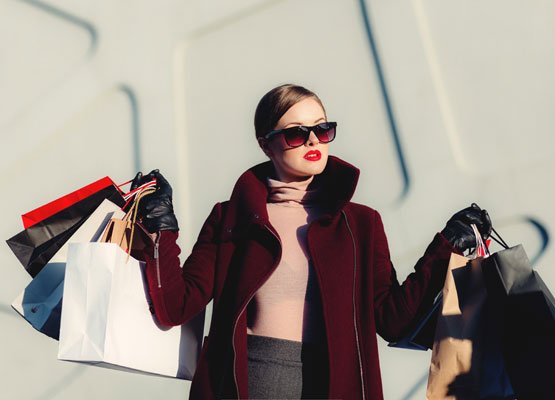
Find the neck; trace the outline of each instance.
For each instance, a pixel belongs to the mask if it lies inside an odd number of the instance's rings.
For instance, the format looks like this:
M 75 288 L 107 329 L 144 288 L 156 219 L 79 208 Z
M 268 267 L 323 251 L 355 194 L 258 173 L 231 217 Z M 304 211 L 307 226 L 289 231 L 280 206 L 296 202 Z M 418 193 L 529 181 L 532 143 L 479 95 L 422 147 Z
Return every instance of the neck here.
M 314 203 L 318 192 L 317 189 L 308 190 L 308 186 L 312 183 L 314 176 L 310 176 L 303 181 L 295 181 L 285 182 L 270 178 L 267 179 L 267 183 L 270 190 L 268 201 L 273 202 L 291 202 L 301 204 L 307 204 Z

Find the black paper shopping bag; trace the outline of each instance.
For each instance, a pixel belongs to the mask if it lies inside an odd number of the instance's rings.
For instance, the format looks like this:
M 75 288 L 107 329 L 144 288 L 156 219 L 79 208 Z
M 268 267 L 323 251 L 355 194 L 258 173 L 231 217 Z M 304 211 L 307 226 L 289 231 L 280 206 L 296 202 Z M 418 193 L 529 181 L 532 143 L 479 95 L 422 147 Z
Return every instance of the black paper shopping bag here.
M 7 240 L 7 244 L 31 276 L 35 277 L 51 258 L 86 220 L 89 215 L 101 204 L 104 199 L 108 199 L 121 207 L 126 204 L 119 189 L 111 185 L 41 221 Z
M 502 325 L 500 332 L 502 349 L 506 369 L 509 375 L 512 386 L 518 399 L 552 399 L 555 395 L 555 299 L 537 272 L 533 268 L 521 244 L 498 252 L 485 259 L 482 265 L 489 300 L 498 315 Z

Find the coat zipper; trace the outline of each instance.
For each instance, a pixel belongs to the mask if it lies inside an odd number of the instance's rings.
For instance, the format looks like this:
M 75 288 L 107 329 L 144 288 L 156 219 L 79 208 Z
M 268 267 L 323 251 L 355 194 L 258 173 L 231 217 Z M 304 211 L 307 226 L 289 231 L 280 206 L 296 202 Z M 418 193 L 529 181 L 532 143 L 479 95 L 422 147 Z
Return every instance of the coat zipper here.
M 357 318 L 355 292 L 356 294 L 356 275 L 357 269 L 356 248 L 356 244 L 353 233 L 349 224 L 346 214 L 344 210 L 341 210 L 342 213 L 345 219 L 346 225 L 350 234 L 352 241 L 353 245 L 354 259 L 354 267 L 353 290 L 353 318 L 355 331 L 355 335 L 360 372 L 361 383 L 362 391 L 362 399 L 365 400 L 365 387 L 363 370 L 362 363 L 362 359 L 359 340 Z
M 159 261 L 159 243 L 161 234 L 159 232 L 154 243 L 154 258 L 156 261 L 156 266 L 157 278 L 158 288 L 161 288 L 160 268 Z
M 161 288 L 160 270 L 159 265 L 159 243 L 161 234 L 162 233 L 158 232 L 155 240 L 152 240 L 152 238 L 149 232 L 143 229 L 148 236 L 151 241 L 154 245 L 154 259 L 156 260 L 156 264 L 157 278 L 158 288 Z M 148 295 L 148 301 L 149 309 L 152 315 L 155 315 L 155 311 L 154 306 L 152 299 Z
M 273 265 L 270 273 L 265 276 L 261 284 L 249 295 L 248 299 L 241 308 L 240 312 L 235 320 L 233 330 L 232 338 L 233 358 L 233 371 L 235 386 L 236 387 L 237 399 L 240 399 L 239 389 L 237 380 L 235 364 L 236 364 L 235 334 L 237 326 L 238 321 L 240 317 L 251 300 L 254 296 L 257 291 L 268 279 L 274 271 L 276 266 L 279 264 L 282 255 L 281 251 L 282 247 L 282 243 L 280 239 L 277 234 L 272 231 L 267 224 L 263 226 L 277 239 L 280 244 L 280 254 L 277 260 Z
M 159 244 L 161 236 L 161 231 L 158 231 L 155 240 L 152 240 L 150 233 L 143 228 L 143 230 L 154 244 L 154 258 L 156 261 L 156 266 L 157 280 L 158 288 L 161 288 L 160 265 L 159 264 Z

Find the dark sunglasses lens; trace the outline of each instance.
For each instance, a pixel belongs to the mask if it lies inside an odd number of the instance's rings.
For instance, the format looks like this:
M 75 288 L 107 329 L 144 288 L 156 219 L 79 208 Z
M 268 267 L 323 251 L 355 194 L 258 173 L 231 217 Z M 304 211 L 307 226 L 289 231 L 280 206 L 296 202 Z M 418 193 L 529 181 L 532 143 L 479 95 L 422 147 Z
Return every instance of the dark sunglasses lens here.
M 323 123 L 315 127 L 314 131 L 318 139 L 321 143 L 326 143 L 330 142 L 335 139 L 336 128 L 330 124 L 326 123 Z
M 293 127 L 295 128 L 288 129 L 285 133 L 285 138 L 288 145 L 292 147 L 297 147 L 303 145 L 306 141 L 308 137 L 307 132 L 306 132 L 299 127 Z

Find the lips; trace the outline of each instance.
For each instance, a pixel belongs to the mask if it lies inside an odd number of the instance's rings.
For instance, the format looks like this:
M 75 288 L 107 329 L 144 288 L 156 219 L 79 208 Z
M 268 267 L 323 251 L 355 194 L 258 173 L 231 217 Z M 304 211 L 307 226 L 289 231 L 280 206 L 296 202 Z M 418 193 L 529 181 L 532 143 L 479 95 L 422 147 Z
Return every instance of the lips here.
M 321 155 L 320 151 L 316 150 L 311 150 L 304 155 L 303 158 L 309 161 L 317 161 L 321 159 Z

